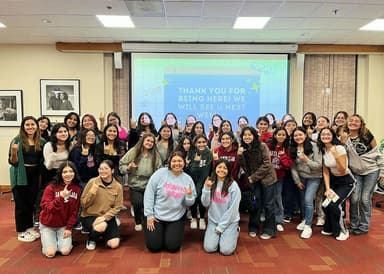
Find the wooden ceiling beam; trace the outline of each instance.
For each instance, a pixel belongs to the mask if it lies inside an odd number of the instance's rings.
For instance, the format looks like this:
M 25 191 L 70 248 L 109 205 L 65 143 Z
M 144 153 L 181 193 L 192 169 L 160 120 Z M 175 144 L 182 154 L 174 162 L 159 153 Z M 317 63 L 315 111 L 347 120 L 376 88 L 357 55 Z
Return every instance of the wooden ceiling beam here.
M 57 42 L 56 44 L 56 48 L 58 51 L 67 52 L 107 52 L 121 52 L 122 50 L 122 44 L 120 43 L 75 43 Z
M 384 46 L 382 45 L 359 45 L 337 44 L 300 44 L 299 43 L 297 52 L 300 53 L 356 53 L 384 53 Z

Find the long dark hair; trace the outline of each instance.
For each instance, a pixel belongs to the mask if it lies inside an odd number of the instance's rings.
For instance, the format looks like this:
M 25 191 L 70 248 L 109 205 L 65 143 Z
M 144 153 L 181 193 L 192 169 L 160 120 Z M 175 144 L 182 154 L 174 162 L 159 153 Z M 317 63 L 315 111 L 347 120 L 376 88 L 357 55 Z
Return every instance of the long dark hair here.
M 147 115 L 150 120 L 149 126 L 150 130 L 150 132 L 156 136 L 158 135 L 158 133 L 155 127 L 155 125 L 152 116 L 147 112 L 141 112 L 139 116 L 137 122 L 137 131 L 139 135 L 145 130 L 144 126 L 142 125 L 140 121 L 142 117 L 142 116 Z
M 203 132 L 202 134 L 206 135 L 205 132 L 205 127 L 203 122 L 201 121 L 196 121 L 192 127 L 191 132 L 191 138 L 193 139 L 197 136 L 195 132 L 196 125 L 200 124 L 202 126 Z
M 257 130 L 253 127 L 249 126 L 245 126 L 247 127 L 244 127 L 240 135 L 241 142 L 241 146 L 251 153 L 245 153 L 244 156 L 246 159 L 247 164 L 252 159 L 248 159 L 248 155 L 254 154 L 255 155 L 257 164 L 259 164 L 262 162 L 262 158 L 263 156 L 261 152 L 260 154 L 261 146 L 261 142 L 258 135 Z M 249 145 L 244 142 L 243 137 L 246 130 L 250 131 L 254 138 L 253 139 L 252 143 L 249 144 Z
M 286 135 L 286 138 L 283 143 L 282 146 L 285 150 L 289 148 L 289 146 L 290 142 L 288 133 L 285 128 L 281 127 L 274 129 L 273 135 L 271 141 L 271 150 L 275 150 L 275 149 L 278 144 L 277 139 L 276 141 L 276 136 L 279 131 L 284 131 Z
M 90 154 L 94 154 L 96 145 L 96 141 L 97 135 L 95 130 L 93 129 L 83 129 L 80 133 L 78 142 L 77 142 L 75 146 L 77 147 L 81 147 L 81 146 L 86 144 L 86 136 L 88 132 L 93 132 L 95 135 L 95 143 L 90 145 L 89 149 L 90 153 Z
M 40 133 L 41 137 L 45 139 L 47 141 L 49 140 L 50 132 L 52 125 L 50 119 L 46 116 L 40 116 L 37 120 L 39 123 L 42 120 L 47 120 L 47 127 L 44 131 Z M 39 128 L 39 125 L 38 126 Z
M 53 151 L 56 152 L 57 150 L 57 146 L 58 140 L 56 136 L 60 128 L 64 128 L 67 130 L 68 134 L 68 138 L 64 142 L 66 150 L 69 152 L 70 146 L 70 139 L 69 130 L 66 124 L 62 123 L 58 123 L 54 125 L 51 132 L 50 141 L 52 145 Z
M 113 141 L 113 146 L 116 151 L 118 154 L 122 152 L 120 150 L 122 142 L 119 137 L 119 131 L 117 126 L 112 124 L 107 124 L 103 130 L 102 142 L 106 145 L 108 145 L 108 139 L 106 135 L 107 130 L 112 127 L 113 127 L 116 129 L 117 135 L 115 139 Z
M 72 181 L 73 184 L 79 185 L 79 184 L 81 180 L 77 169 L 74 163 L 70 161 L 66 161 L 66 162 L 61 164 L 58 169 L 54 180 L 52 182 L 53 185 L 58 186 L 62 184 L 63 184 L 63 180 L 62 176 L 63 170 L 67 166 L 71 168 L 75 174 L 75 175 Z
M 302 120 L 302 127 L 306 129 L 311 128 L 309 129 L 314 129 L 316 126 L 317 120 L 316 116 L 314 112 L 307 112 L 303 115 Z M 310 115 L 312 119 L 312 124 L 307 126 L 308 125 L 304 125 L 304 120 L 305 116 L 308 116 L 306 115 Z
M 162 140 L 162 138 L 161 133 L 162 129 L 167 128 L 170 130 L 170 136 L 168 140 L 167 141 L 168 144 L 167 155 L 166 159 L 168 159 L 168 158 L 170 154 L 174 149 L 174 145 L 175 143 L 173 137 L 172 130 L 171 126 L 165 124 L 161 126 L 158 132 L 159 133 L 158 137 L 158 141 Z
M 33 137 L 34 143 L 34 149 L 36 152 L 41 150 L 41 137 L 38 122 L 35 117 L 31 116 L 27 116 L 22 119 L 21 125 L 19 129 L 19 136 L 21 139 L 24 147 L 26 151 L 28 151 L 30 147 L 28 141 L 28 135 L 25 130 L 25 124 L 28 120 L 32 120 L 35 122 L 36 126 L 36 130 Z
M 318 136 L 317 143 L 318 146 L 320 150 L 324 153 L 326 152 L 325 144 L 321 141 L 321 133 L 325 130 L 329 130 L 331 132 L 332 136 L 331 144 L 334 145 L 343 145 L 341 141 L 339 140 L 335 131 L 328 127 L 324 127 L 326 128 L 321 129 Z
M 222 163 L 224 163 L 228 171 L 227 175 L 224 180 L 223 185 L 221 192 L 221 195 L 224 197 L 229 194 L 228 193 L 229 188 L 233 182 L 233 179 L 231 175 L 232 173 L 231 167 L 230 163 L 226 159 L 220 158 L 216 163 L 215 167 L 212 173 L 211 179 L 213 182 L 213 184 L 211 188 L 211 197 L 213 197 L 215 191 L 218 183 L 217 179 L 218 180 L 216 172 L 216 168 Z
M 300 131 L 304 133 L 306 137 L 303 144 L 304 152 L 305 155 L 308 156 L 313 153 L 313 148 L 311 139 L 309 138 L 307 133 L 305 129 L 302 127 L 298 127 L 292 132 L 291 137 L 291 142 L 290 149 L 291 153 L 291 157 L 294 161 L 297 157 L 297 153 L 298 149 L 297 150 L 298 145 L 294 139 L 294 134 L 296 131 Z
M 153 143 L 153 148 L 149 151 L 148 152 L 150 153 L 152 160 L 152 170 L 155 171 L 156 169 L 156 165 L 158 154 L 156 144 L 156 138 L 154 134 L 150 133 L 144 133 L 143 135 L 132 149 L 134 150 L 134 163 L 136 163 L 138 165 L 140 161 L 142 156 L 143 144 L 145 139 L 149 137 L 153 138 L 154 144 Z
M 78 113 L 74 112 L 69 112 L 64 118 L 64 122 L 67 126 L 67 120 L 68 120 L 73 116 L 75 116 L 77 120 L 77 123 L 74 129 L 78 131 L 80 130 L 80 118 Z

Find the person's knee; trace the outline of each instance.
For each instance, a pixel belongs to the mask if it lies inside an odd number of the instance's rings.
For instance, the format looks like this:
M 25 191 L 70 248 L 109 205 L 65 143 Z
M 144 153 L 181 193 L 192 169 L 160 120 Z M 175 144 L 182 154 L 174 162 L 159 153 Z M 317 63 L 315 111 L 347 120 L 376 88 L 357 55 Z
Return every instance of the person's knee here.
M 220 249 L 220 253 L 223 255 L 228 256 L 233 254 L 235 250 L 235 248 L 225 247 L 227 246 L 221 246 Z
M 105 232 L 105 231 L 107 227 L 107 223 L 105 222 L 101 222 L 101 223 L 94 225 L 93 224 L 93 229 L 97 232 L 101 233 Z
M 147 242 L 146 246 L 149 251 L 153 253 L 156 253 L 162 251 L 162 246 L 160 245 L 148 244 Z
M 211 245 L 204 243 L 204 250 L 208 253 L 213 253 L 217 251 L 217 246 Z
M 120 239 L 118 238 L 114 238 L 107 241 L 107 246 L 108 246 L 112 249 L 118 248 L 120 243 Z
M 49 247 L 44 250 L 44 255 L 48 258 L 53 258 L 56 254 L 57 249 L 56 248 L 52 246 L 53 247 Z
M 173 253 L 174 253 L 180 250 L 181 246 L 181 243 L 166 243 L 165 245 L 165 249 L 170 252 Z
M 60 253 L 64 256 L 66 256 L 70 254 L 71 250 L 71 248 L 69 247 L 63 247 L 60 251 Z

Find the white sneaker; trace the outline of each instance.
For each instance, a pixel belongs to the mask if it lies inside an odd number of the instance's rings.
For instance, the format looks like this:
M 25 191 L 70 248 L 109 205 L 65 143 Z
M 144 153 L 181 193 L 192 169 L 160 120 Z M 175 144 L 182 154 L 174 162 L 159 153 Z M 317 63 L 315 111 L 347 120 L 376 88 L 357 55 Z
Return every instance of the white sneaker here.
M 349 237 L 349 233 L 347 229 L 346 232 L 347 233 L 343 233 L 341 230 L 339 236 L 336 237 L 336 240 L 343 241 L 348 239 Z
M 115 218 L 117 226 L 120 226 L 121 224 L 121 222 L 118 215 L 116 215 Z
M 257 233 L 255 232 L 250 232 L 248 233 L 250 237 L 255 238 L 257 235 Z
M 333 235 L 333 233 L 331 232 L 327 232 L 323 230 L 321 232 L 322 235 L 329 236 Z
M 135 216 L 133 206 L 131 206 L 130 209 L 130 213 L 133 218 Z
M 296 229 L 301 231 L 304 230 L 305 222 L 305 220 L 301 220 L 303 221 L 297 225 L 296 228 Z
M 324 217 L 318 217 L 317 219 L 316 226 L 324 226 L 325 222 L 325 221 Z
M 36 231 L 33 227 L 29 228 L 25 231 L 28 232 L 36 239 L 40 238 L 40 233 L 37 231 Z
M 201 218 L 199 221 L 199 229 L 201 230 L 205 230 L 206 228 L 206 223 L 204 218 Z
M 190 227 L 192 229 L 197 229 L 197 222 L 196 218 L 192 218 L 191 220 Z
M 96 246 L 96 242 L 88 240 L 87 239 L 86 245 L 86 249 L 89 250 L 95 250 Z
M 284 228 L 282 224 L 277 224 L 276 227 L 277 231 L 282 232 L 284 231 Z
M 266 240 L 270 239 L 273 237 L 271 235 L 264 233 L 260 236 L 261 239 Z
M 142 224 L 136 224 L 134 229 L 136 230 L 134 231 L 142 231 L 143 229 L 143 228 Z
M 311 226 L 307 225 L 305 225 L 303 230 L 300 236 L 301 238 L 308 239 L 312 236 L 312 230 Z
M 24 242 L 32 242 L 36 240 L 36 239 L 32 234 L 27 231 L 23 232 L 22 232 L 18 234 L 18 240 Z

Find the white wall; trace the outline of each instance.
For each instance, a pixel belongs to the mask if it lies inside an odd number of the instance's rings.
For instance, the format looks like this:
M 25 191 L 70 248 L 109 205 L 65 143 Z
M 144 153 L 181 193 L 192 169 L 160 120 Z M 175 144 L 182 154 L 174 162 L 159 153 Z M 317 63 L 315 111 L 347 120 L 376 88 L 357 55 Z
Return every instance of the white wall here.
M 112 57 L 109 55 L 105 57 L 103 53 L 63 53 L 56 50 L 54 45 L 0 45 L 0 90 L 19 89 L 23 90 L 23 94 L 24 116 L 28 115 L 32 115 L 36 117 L 40 117 L 40 79 L 80 79 L 80 110 L 81 114 L 91 113 L 98 117 L 101 112 L 109 112 L 112 108 Z M 9 142 L 18 132 L 18 128 L 14 127 L 0 127 L 0 172 L 1 176 L 0 185 L 9 185 L 9 166 L 7 160 Z M 52 121 L 63 121 L 63 116 L 57 117 L 50 117 Z

